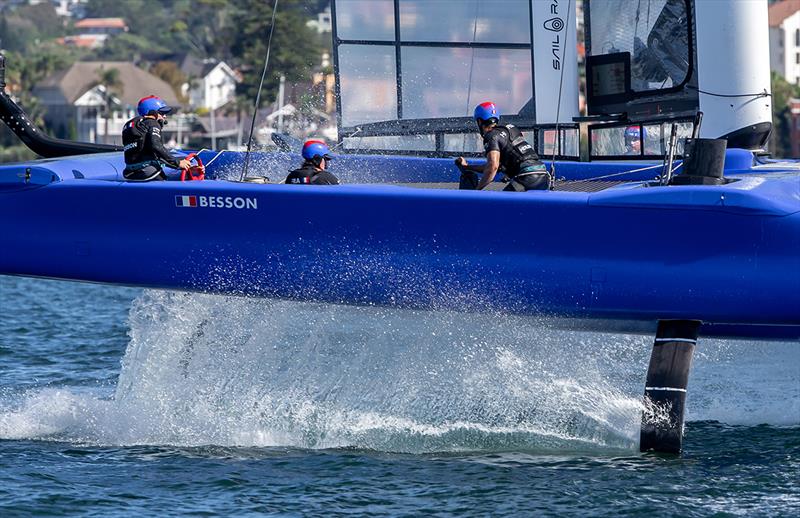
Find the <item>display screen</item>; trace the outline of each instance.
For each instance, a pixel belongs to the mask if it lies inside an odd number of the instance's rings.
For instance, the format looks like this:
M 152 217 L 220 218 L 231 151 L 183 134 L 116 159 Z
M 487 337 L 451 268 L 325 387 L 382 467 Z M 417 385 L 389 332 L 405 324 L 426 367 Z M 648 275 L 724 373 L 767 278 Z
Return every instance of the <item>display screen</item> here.
M 621 62 L 610 63 L 597 65 L 592 66 L 592 74 L 593 94 L 597 96 L 623 95 L 627 92 L 625 63 Z

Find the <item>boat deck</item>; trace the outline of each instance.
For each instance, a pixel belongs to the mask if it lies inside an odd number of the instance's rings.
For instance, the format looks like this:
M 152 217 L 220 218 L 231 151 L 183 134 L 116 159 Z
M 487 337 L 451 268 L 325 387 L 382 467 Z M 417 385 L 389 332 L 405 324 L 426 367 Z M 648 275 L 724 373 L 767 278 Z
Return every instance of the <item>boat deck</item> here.
M 579 181 L 560 181 L 556 182 L 554 191 L 576 192 L 598 192 L 621 184 L 628 183 L 624 181 Z M 458 189 L 458 182 L 418 182 L 416 183 L 403 183 L 398 185 L 409 187 L 432 189 Z M 494 182 L 486 190 L 499 191 L 506 187 L 506 183 Z

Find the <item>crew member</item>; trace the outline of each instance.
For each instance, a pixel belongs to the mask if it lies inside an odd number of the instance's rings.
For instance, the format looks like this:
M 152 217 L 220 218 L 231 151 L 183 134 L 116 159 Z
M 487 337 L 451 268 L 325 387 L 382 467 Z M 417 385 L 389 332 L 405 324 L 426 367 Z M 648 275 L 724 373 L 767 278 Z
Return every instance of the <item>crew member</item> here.
M 151 95 L 140 100 L 137 107 L 138 116 L 133 118 L 124 125 L 122 135 L 126 167 L 122 174 L 126 180 L 135 181 L 168 180 L 162 168 L 162 164 L 175 169 L 186 169 L 190 167 L 190 162 L 186 160 L 176 160 L 162 143 L 161 129 L 167 124 L 167 115 L 172 110 L 161 98 Z
M 625 155 L 641 155 L 641 132 L 639 126 L 628 126 L 624 133 L 625 151 Z
M 509 181 L 504 191 L 546 190 L 550 188 L 550 177 L 546 168 L 518 128 L 510 124 L 499 125 L 500 113 L 493 102 L 483 102 L 475 108 L 474 116 L 484 143 L 484 148 L 487 160 L 485 166 L 470 166 L 463 157 L 456 158 L 456 164 L 462 172 L 459 188 L 480 190 L 490 185 L 501 168 Z M 479 182 L 477 173 L 482 173 Z
M 302 154 L 304 161 L 300 168 L 291 171 L 285 180 L 285 184 L 339 185 L 339 179 L 334 175 L 326 170 L 328 163 L 332 158 L 328 146 L 323 142 L 319 140 L 309 140 L 304 143 Z

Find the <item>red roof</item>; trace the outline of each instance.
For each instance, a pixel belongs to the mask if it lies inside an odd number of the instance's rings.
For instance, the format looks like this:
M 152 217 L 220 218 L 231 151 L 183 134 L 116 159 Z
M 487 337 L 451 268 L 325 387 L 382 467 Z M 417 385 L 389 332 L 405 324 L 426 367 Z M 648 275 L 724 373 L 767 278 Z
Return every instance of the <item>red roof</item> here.
M 768 9 L 769 17 L 769 27 L 779 27 L 784 20 L 795 13 L 800 10 L 800 0 L 781 0 L 770 5 Z
M 79 35 L 75 36 L 68 36 L 56 39 L 59 44 L 65 45 L 69 45 L 82 48 L 96 48 L 103 45 L 104 40 L 95 35 Z
M 75 28 L 112 28 L 125 29 L 126 27 L 125 21 L 121 18 L 85 18 L 75 23 Z

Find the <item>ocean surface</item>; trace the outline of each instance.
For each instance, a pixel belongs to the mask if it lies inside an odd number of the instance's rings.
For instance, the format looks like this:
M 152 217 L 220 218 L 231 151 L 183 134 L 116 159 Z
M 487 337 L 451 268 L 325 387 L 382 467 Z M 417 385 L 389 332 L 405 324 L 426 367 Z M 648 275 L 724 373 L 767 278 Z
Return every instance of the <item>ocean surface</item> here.
M 800 344 L 700 339 L 690 378 L 684 454 L 680 457 L 638 453 L 641 400 L 652 337 L 563 331 L 531 318 L 360 308 L 180 293 L 0 276 L 0 515 L 163 516 L 192 515 L 319 515 L 600 516 L 800 516 Z

